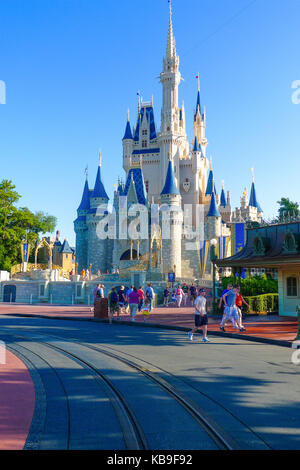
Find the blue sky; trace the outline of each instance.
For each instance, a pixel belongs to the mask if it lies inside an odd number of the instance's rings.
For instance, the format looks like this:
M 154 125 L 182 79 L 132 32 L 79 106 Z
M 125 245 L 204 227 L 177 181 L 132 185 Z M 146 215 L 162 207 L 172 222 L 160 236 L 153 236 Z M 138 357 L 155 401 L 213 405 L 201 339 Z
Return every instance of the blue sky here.
M 122 140 L 129 106 L 133 123 L 136 117 L 138 89 L 145 100 L 150 100 L 153 93 L 157 128 L 160 124 L 161 87 L 157 78 L 162 68 L 162 59 L 166 49 L 168 21 L 168 0 L 130 0 L 126 2 L 107 0 L 2 0 L 0 15 L 0 80 L 6 81 L 7 103 L 0 106 L 0 178 L 12 179 L 22 197 L 20 204 L 34 210 L 42 210 L 57 217 L 61 235 L 74 244 L 73 222 L 81 198 L 84 182 L 84 168 L 88 163 L 90 187 L 94 184 L 98 161 L 98 149 L 102 148 L 102 172 L 107 192 L 112 196 L 117 177 L 122 175 Z M 300 79 L 300 34 L 299 30 L 300 2 L 296 0 L 173 0 L 173 24 L 183 81 L 180 87 L 180 102 L 184 99 L 189 140 L 193 139 L 192 112 L 195 105 L 197 85 L 195 77 L 200 71 L 202 103 L 206 105 L 207 119 L 208 155 L 212 155 L 217 190 L 224 178 L 226 189 L 230 189 L 232 205 L 237 206 L 244 187 L 250 189 L 251 179 L 250 168 L 254 166 L 258 199 L 267 217 L 274 216 L 278 208 L 276 201 L 284 196 L 300 202 L 299 178 L 300 140 L 300 106 L 292 103 L 292 81 Z

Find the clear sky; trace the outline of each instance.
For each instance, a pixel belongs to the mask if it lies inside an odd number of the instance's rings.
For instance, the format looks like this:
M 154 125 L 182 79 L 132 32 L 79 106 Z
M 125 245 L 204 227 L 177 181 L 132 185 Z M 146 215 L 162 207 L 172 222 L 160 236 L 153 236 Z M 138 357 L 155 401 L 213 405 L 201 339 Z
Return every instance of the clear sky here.
M 0 178 L 12 179 L 22 197 L 20 204 L 34 210 L 42 210 L 57 217 L 61 235 L 74 244 L 73 222 L 81 198 L 84 182 L 84 169 L 88 163 L 90 187 L 94 184 L 98 162 L 98 149 L 102 148 L 102 172 L 107 192 L 111 196 L 118 176 L 124 176 L 122 168 L 122 140 L 129 106 L 132 124 L 136 118 L 138 89 L 147 102 L 153 94 L 157 129 L 160 126 L 161 89 L 158 78 L 166 48 L 168 23 L 168 0 L 0 0 L 0 79 L 6 82 L 6 105 L 0 105 Z M 254 166 L 258 200 L 268 218 L 275 215 L 278 207 L 276 201 L 284 196 L 300 202 L 299 176 L 300 172 L 300 106 L 292 103 L 292 82 L 300 79 L 300 0 L 173 0 L 173 22 L 177 51 L 180 57 L 180 70 L 184 79 L 180 87 L 180 102 L 184 99 L 189 140 L 193 138 L 192 113 L 196 98 L 198 71 L 201 78 L 201 99 L 207 111 L 208 156 L 212 155 L 217 190 L 220 191 L 221 179 L 225 179 L 225 188 L 231 190 L 232 205 L 236 207 L 244 187 L 250 189 L 251 181 L 250 167 Z

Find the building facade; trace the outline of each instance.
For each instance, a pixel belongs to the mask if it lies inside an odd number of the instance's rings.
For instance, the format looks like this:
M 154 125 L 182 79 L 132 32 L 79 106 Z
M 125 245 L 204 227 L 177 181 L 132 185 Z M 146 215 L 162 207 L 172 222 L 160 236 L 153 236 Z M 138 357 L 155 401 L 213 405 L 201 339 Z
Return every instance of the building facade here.
M 211 275 L 211 264 L 209 258 L 209 242 L 216 237 L 221 257 L 229 256 L 231 224 L 235 222 L 261 221 L 263 213 L 257 201 L 254 179 L 253 179 L 249 201 L 246 189 L 241 198 L 241 206 L 232 210 L 229 191 L 225 192 L 224 182 L 219 196 L 215 186 L 212 163 L 207 157 L 206 112 L 202 104 L 199 84 L 196 99 L 196 106 L 192 114 L 194 134 L 191 146 L 186 131 L 186 117 L 184 103 L 179 104 L 179 87 L 182 80 L 173 32 L 171 2 L 170 3 L 167 46 L 160 77 L 162 88 L 162 103 L 160 131 L 157 127 L 154 114 L 153 100 L 146 102 L 139 96 L 136 122 L 132 127 L 128 113 L 123 141 L 123 168 L 125 172 L 124 181 L 119 181 L 113 198 L 113 214 L 109 215 L 109 200 L 101 174 L 101 155 L 94 187 L 90 188 L 86 180 L 74 227 L 76 234 L 76 261 L 78 271 L 89 267 L 93 274 L 133 270 L 146 271 L 164 279 L 169 272 L 175 272 L 177 279 L 209 279 Z M 151 219 L 147 232 L 130 238 L 130 228 L 138 227 L 142 217 Z M 164 237 L 164 225 L 168 212 L 169 237 Z M 115 234 L 106 238 L 99 234 L 107 223 L 107 234 Z M 138 220 L 135 208 L 138 204 L 140 208 L 140 216 Z M 191 230 L 194 234 L 194 244 L 192 240 Z

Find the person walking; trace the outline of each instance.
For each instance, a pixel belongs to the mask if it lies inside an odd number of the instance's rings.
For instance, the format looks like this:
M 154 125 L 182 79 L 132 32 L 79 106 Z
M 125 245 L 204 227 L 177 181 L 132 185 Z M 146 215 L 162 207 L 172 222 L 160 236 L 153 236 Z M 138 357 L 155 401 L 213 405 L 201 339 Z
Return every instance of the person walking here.
M 176 292 L 176 299 L 177 307 L 180 308 L 183 296 L 183 292 L 180 285 L 178 285 Z
M 115 287 L 112 287 L 108 297 L 109 311 L 109 321 L 110 325 L 112 322 L 112 318 L 115 312 L 117 313 L 118 320 L 119 318 L 119 313 L 118 296 Z
M 188 296 L 188 287 L 186 283 L 185 282 L 182 286 L 183 296 L 183 305 L 186 307 Z
M 139 296 L 136 287 L 133 287 L 133 289 L 130 293 L 128 297 L 129 301 L 129 305 L 131 318 L 131 321 L 135 322 L 135 317 L 137 312 L 139 300 Z
M 164 298 L 164 302 L 163 303 L 164 307 L 168 307 L 169 298 L 170 292 L 168 287 L 167 286 L 164 290 L 163 294 Z
M 151 283 L 149 283 L 146 289 L 145 293 L 146 297 L 149 302 L 149 312 L 151 312 L 153 307 L 154 291 Z
M 145 298 L 145 296 L 142 286 L 140 286 L 137 292 L 139 296 L 139 298 L 138 311 L 141 312 L 144 306 Z
M 247 302 L 244 299 L 241 294 L 240 287 L 237 287 L 236 292 L 237 293 L 236 298 L 236 304 L 239 317 L 239 323 L 240 331 L 246 331 L 246 328 L 243 326 L 242 321 L 242 305 L 245 304 L 249 309 L 249 306 Z
M 197 297 L 197 293 L 196 288 L 194 285 L 194 283 L 192 283 L 192 285 L 190 287 L 190 294 L 191 304 L 193 307 L 196 297 Z
M 118 293 L 119 305 L 120 312 L 121 314 L 123 309 L 123 313 L 125 313 L 126 307 L 126 297 L 124 285 L 123 287 L 122 285 Z
M 221 309 L 223 305 L 223 313 L 221 322 L 220 326 L 220 330 L 224 332 L 225 332 L 226 321 L 225 323 L 224 320 L 226 315 L 225 312 L 225 305 L 223 300 L 223 296 L 233 288 L 233 285 L 230 283 L 228 283 L 227 288 L 224 289 L 221 295 L 218 307 L 220 309 Z
M 195 326 L 188 334 L 188 338 L 191 342 L 193 340 L 193 336 L 196 331 L 200 328 L 202 328 L 203 337 L 202 338 L 202 342 L 207 343 L 210 341 L 207 337 L 207 331 L 208 319 L 206 309 L 206 300 L 205 296 L 206 294 L 205 289 L 201 289 L 195 301 Z
M 224 294 L 222 298 L 225 305 L 224 314 L 225 312 L 225 318 L 223 315 L 220 328 L 223 327 L 224 323 L 229 320 L 231 320 L 234 328 L 238 328 L 239 317 L 236 305 L 237 285 L 236 285 L 230 290 Z

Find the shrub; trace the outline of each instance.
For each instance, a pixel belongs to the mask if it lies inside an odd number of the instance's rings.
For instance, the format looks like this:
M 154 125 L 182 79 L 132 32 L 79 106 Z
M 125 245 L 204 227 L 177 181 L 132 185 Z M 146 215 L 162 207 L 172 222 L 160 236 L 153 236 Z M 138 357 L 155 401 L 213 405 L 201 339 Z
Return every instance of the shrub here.
M 245 279 L 240 279 L 241 291 L 243 296 L 253 296 L 271 293 L 278 293 L 278 282 L 273 279 L 268 279 L 264 273 L 262 276 L 258 276 L 248 277 Z M 230 277 L 222 277 L 222 285 L 223 289 L 227 288 L 228 283 L 235 284 L 238 282 L 238 278 Z
M 252 296 L 245 296 L 244 299 L 249 305 L 249 308 L 245 307 L 245 313 L 261 313 L 274 312 L 278 312 L 278 294 L 262 294 L 264 295 Z

